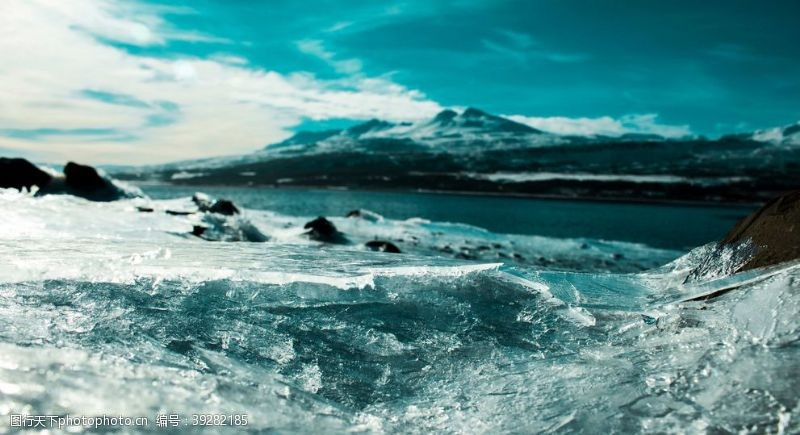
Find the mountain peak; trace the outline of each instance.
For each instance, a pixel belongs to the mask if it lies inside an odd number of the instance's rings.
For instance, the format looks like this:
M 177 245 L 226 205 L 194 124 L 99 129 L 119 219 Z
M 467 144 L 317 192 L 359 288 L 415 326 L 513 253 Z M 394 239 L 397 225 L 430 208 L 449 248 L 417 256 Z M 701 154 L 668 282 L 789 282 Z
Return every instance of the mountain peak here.
M 438 128 L 443 127 L 459 129 L 465 129 L 473 131 L 480 130 L 485 132 L 489 132 L 521 134 L 538 134 L 543 133 L 536 129 L 500 116 L 493 115 L 479 109 L 469 107 L 459 114 L 455 111 L 451 109 L 446 109 L 438 113 L 429 123 L 429 125 L 434 125 Z
M 392 123 L 374 118 L 366 122 L 352 127 L 351 127 L 346 130 L 347 133 L 353 136 L 359 136 L 368 132 L 373 131 L 377 131 L 386 129 L 390 128 L 394 126 Z
M 792 136 L 800 133 L 800 122 L 793 124 L 784 128 L 783 133 L 784 137 Z
M 274 149 L 291 145 L 310 145 L 338 138 L 357 141 L 368 136 L 399 139 L 412 137 L 416 139 L 427 140 L 433 138 L 461 138 L 476 134 L 483 135 L 491 135 L 495 134 L 521 136 L 544 133 L 531 127 L 500 116 L 493 115 L 478 109 L 470 107 L 459 113 L 452 109 L 445 109 L 438 113 L 432 120 L 415 123 L 395 123 L 378 119 L 372 119 L 342 130 L 308 131 L 301 131 L 280 143 L 268 146 Z
M 491 117 L 493 116 L 485 112 L 475 108 L 469 107 L 463 112 L 461 116 L 465 118 L 474 118 L 487 117 Z
M 458 114 L 454 110 L 450 109 L 445 109 L 437 114 L 432 121 L 440 123 L 449 122 L 453 120 Z
M 273 148 L 294 145 L 301 145 L 319 142 L 341 133 L 340 130 L 330 129 L 332 130 L 314 131 L 299 131 L 289 138 L 279 143 L 268 145 L 264 148 Z
M 469 107 L 459 116 L 464 126 L 470 128 L 475 128 L 490 131 L 518 134 L 541 134 L 541 131 L 527 125 L 513 121 L 504 117 L 493 115 L 475 108 Z

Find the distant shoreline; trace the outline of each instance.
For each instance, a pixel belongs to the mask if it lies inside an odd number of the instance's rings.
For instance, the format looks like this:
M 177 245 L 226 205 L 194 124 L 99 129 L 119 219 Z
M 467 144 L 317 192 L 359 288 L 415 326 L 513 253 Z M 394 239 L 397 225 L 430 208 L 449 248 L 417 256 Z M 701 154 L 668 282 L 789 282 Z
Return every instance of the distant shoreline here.
M 302 185 L 293 185 L 255 184 L 251 185 L 231 184 L 191 184 L 173 183 L 165 181 L 132 181 L 126 181 L 136 186 L 169 186 L 201 189 L 205 187 L 216 188 L 245 188 L 283 190 L 307 190 L 367 192 L 404 193 L 418 193 L 434 195 L 448 195 L 467 196 L 542 200 L 633 204 L 664 205 L 678 205 L 698 207 L 756 207 L 763 205 L 763 201 L 742 202 L 734 201 L 710 201 L 624 197 L 593 197 L 537 194 L 514 192 L 498 192 L 431 189 L 416 189 L 396 188 L 398 189 L 340 186 Z

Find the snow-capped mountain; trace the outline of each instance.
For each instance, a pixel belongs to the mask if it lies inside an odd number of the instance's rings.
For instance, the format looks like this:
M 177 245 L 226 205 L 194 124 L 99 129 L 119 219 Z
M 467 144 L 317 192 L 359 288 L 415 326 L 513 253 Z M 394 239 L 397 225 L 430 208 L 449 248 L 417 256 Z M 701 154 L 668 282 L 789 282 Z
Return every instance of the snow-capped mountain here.
M 448 109 L 441 112 L 431 119 L 413 123 L 393 123 L 376 119 L 342 130 L 329 130 L 318 132 L 301 132 L 282 142 L 269 145 L 264 149 L 267 153 L 326 152 L 350 150 L 381 152 L 388 144 L 393 152 L 404 146 L 410 149 L 427 149 L 437 151 L 454 153 L 461 152 L 472 152 L 477 150 L 526 147 L 560 144 L 569 142 L 565 137 L 546 133 L 526 125 L 472 108 L 468 108 L 461 113 Z
M 298 133 L 285 140 L 248 155 L 189 161 L 117 173 L 118 177 L 132 179 L 153 179 L 184 184 L 262 185 L 279 186 L 326 186 L 391 189 L 421 189 L 552 196 L 657 199 L 755 201 L 800 185 L 795 175 L 800 166 L 800 124 L 782 128 L 729 136 L 714 140 L 694 137 L 667 139 L 656 135 L 594 136 L 566 136 L 548 133 L 508 119 L 471 108 L 460 112 L 445 109 L 433 118 L 413 123 L 396 123 L 374 119 L 346 129 Z
M 548 133 L 518 122 L 473 108 L 468 108 L 460 112 L 450 109 L 443 110 L 433 118 L 412 123 L 408 122 L 396 123 L 375 119 L 344 129 L 333 129 L 318 131 L 301 131 L 280 142 L 267 145 L 262 149 L 249 154 L 190 160 L 140 168 L 144 172 L 157 172 L 171 170 L 194 171 L 303 155 L 349 152 L 379 153 L 384 152 L 423 152 L 444 153 L 457 155 L 482 153 L 491 151 L 614 142 L 656 142 L 669 140 L 658 135 L 628 134 L 619 137 L 599 136 L 568 136 Z M 130 168 L 114 171 L 115 168 L 108 168 L 113 172 L 137 172 Z
M 433 119 L 414 124 L 401 124 L 396 126 L 370 131 L 369 135 L 376 137 L 407 137 L 424 141 L 450 140 L 455 139 L 470 140 L 492 138 L 520 138 L 533 139 L 545 136 L 551 136 L 529 126 L 501 117 L 489 114 L 474 108 L 468 108 L 461 113 L 448 109 L 437 114 Z

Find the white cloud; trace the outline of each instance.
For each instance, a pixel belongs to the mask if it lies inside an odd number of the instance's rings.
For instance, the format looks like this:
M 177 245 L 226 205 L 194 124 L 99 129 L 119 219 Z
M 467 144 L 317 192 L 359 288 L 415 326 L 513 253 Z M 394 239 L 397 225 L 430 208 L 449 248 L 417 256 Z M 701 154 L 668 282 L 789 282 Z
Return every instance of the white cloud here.
M 338 32 L 347 28 L 353 25 L 353 21 L 340 21 L 335 23 L 324 31 L 328 32 L 332 32 L 330 33 Z
M 362 64 L 360 60 L 356 59 L 337 59 L 335 53 L 325 48 L 324 44 L 321 40 L 307 39 L 298 41 L 296 44 L 300 51 L 318 58 L 322 60 L 328 64 L 341 74 L 348 74 L 352 75 L 361 73 L 362 69 Z
M 558 63 L 572 63 L 583 62 L 591 58 L 586 53 L 580 53 L 562 52 L 546 49 L 537 41 L 528 34 L 507 30 L 500 30 L 496 32 L 500 37 L 493 39 L 485 39 L 481 40 L 482 46 L 489 51 L 511 59 L 518 62 L 526 62 L 531 59 L 540 59 Z
M 5 0 L 0 3 L 0 95 L 0 134 L 0 148 L 60 163 L 69 159 L 93 163 L 144 163 L 248 152 L 285 137 L 301 119 L 353 118 L 362 119 L 377 117 L 398 120 L 414 120 L 434 115 L 442 108 L 417 91 L 407 89 L 383 77 L 364 77 L 355 63 L 338 65 L 341 71 L 352 75 L 336 81 L 324 81 L 306 73 L 285 75 L 249 66 L 244 59 L 222 53 L 205 58 L 188 57 L 164 58 L 133 54 L 103 42 L 108 40 L 143 46 L 163 45 L 171 40 L 220 41 L 213 36 L 171 28 L 159 15 L 160 9 L 135 3 L 114 3 L 104 0 Z M 124 96 L 113 104 L 102 99 L 103 93 Z M 111 133 L 85 134 L 88 129 L 102 129 Z M 25 131 L 40 132 L 44 129 L 50 133 L 25 135 Z M 86 98 L 86 90 L 93 91 L 97 98 Z M 127 105 L 123 101 L 142 102 Z
M 519 115 L 511 115 L 506 117 L 513 120 L 547 132 L 564 135 L 583 135 L 588 136 L 595 135 L 618 136 L 626 134 L 654 134 L 669 138 L 685 137 L 692 134 L 690 127 L 686 125 L 678 125 L 660 124 L 657 120 L 658 114 L 629 114 L 616 119 L 608 116 L 595 118 L 543 117 L 531 117 Z

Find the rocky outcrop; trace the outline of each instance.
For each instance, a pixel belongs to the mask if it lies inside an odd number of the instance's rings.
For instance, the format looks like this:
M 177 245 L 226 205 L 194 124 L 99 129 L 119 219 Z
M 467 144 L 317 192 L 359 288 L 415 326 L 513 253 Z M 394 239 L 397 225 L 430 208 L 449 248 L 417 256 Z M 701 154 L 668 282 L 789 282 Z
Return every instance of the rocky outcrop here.
M 800 259 L 800 191 L 794 191 L 773 199 L 756 211 L 738 222 L 716 246 L 710 248 L 703 258 L 687 277 L 685 282 L 694 282 L 727 276 L 732 274 Z
M 63 172 L 64 176 L 54 178 L 52 182 L 40 191 L 41 194 L 67 194 L 80 197 L 94 201 L 111 201 L 138 196 L 133 193 L 125 190 L 113 183 L 111 179 L 101 174 L 93 167 L 72 162 L 68 162 L 64 167 Z
M 113 183 L 110 178 L 103 176 L 93 167 L 72 162 L 68 162 L 64 167 L 63 172 L 64 176 L 55 178 L 50 184 L 41 190 L 41 194 L 68 194 L 80 197 L 94 201 L 112 201 L 127 198 L 134 196 L 131 192 L 127 192 Z
M 208 241 L 243 242 L 266 242 L 270 239 L 248 220 L 240 216 L 240 210 L 232 201 L 224 199 L 214 199 L 204 193 L 196 192 L 191 199 L 198 209 L 196 212 L 166 210 L 166 213 L 173 215 L 190 215 L 202 212 L 201 218 L 202 224 L 193 226 L 191 234 Z
M 110 183 L 105 179 L 99 175 L 95 168 L 85 165 L 78 164 L 73 162 L 68 162 L 65 166 L 63 170 L 65 177 L 65 184 L 72 189 L 85 192 L 92 192 L 108 188 Z
M 800 258 L 800 191 L 794 191 L 771 200 L 757 211 L 738 222 L 720 242 L 720 246 L 737 246 L 744 243 L 749 243 L 752 253 L 746 261 L 738 268 L 737 272 L 778 264 Z
M 41 188 L 45 186 L 51 182 L 52 176 L 35 165 L 24 159 L 20 158 L 4 158 L 0 157 L 0 188 L 30 189 L 34 186 Z
M 346 237 L 340 232 L 338 230 L 332 222 L 323 217 L 318 217 L 318 218 L 308 222 L 304 225 L 304 229 L 309 230 L 305 233 L 310 239 L 327 243 L 342 244 L 347 243 Z
M 0 187 L 21 189 L 35 186 L 39 188 L 37 195 L 56 194 L 68 194 L 95 201 L 109 201 L 137 196 L 135 192 L 128 191 L 116 185 L 108 178 L 102 175 L 93 167 L 70 162 L 66 164 L 63 170 L 63 174 L 52 175 L 26 160 L 18 158 L 0 158 Z

